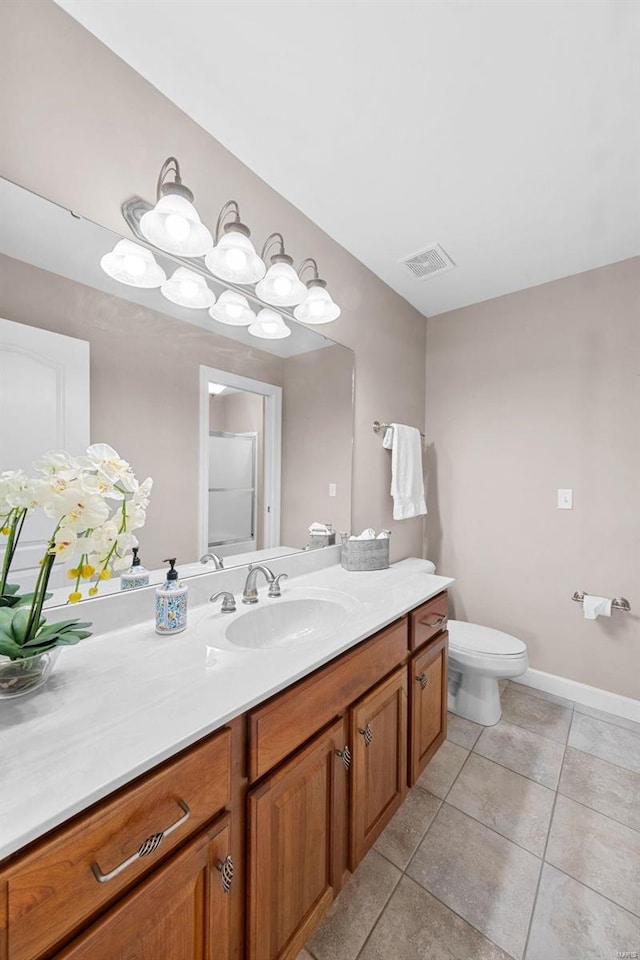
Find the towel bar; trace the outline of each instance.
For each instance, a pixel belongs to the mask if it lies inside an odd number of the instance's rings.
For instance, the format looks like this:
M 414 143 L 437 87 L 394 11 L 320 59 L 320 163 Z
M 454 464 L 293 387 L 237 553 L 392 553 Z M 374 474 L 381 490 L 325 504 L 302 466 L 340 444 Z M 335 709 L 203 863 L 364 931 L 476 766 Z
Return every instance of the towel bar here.
M 377 433 L 384 430 L 385 432 L 392 424 L 381 422 L 376 419 L 373 423 L 373 432 Z M 420 435 L 423 440 L 425 439 L 425 434 L 421 432 Z

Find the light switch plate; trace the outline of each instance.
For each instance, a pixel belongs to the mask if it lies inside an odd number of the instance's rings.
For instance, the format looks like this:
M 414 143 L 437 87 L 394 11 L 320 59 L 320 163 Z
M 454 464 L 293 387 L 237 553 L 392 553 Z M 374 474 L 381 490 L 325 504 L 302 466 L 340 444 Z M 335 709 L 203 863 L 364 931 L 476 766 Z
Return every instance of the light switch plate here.
M 558 509 L 572 509 L 573 505 L 573 493 L 572 489 L 558 489 L 557 494 L 557 505 Z

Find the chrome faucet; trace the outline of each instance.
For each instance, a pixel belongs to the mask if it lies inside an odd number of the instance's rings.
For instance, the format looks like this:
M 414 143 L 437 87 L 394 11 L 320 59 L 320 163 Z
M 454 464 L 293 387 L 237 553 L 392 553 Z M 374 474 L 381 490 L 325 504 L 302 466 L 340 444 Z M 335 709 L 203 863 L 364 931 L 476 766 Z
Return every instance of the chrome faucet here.
M 236 611 L 235 598 L 233 594 L 227 591 L 220 591 L 210 597 L 210 602 L 215 603 L 219 598 L 223 598 L 221 609 L 221 613 L 232 613 Z
M 242 596 L 242 602 L 246 604 L 253 604 L 258 602 L 258 596 L 256 584 L 258 573 L 262 572 L 270 586 L 273 584 L 276 579 L 273 573 L 268 567 L 259 564 L 253 565 L 248 565 L 248 573 Z
M 217 571 L 223 569 L 223 560 L 217 554 L 213 553 L 205 553 L 200 559 L 200 563 L 207 564 L 210 560 L 214 563 L 214 567 Z

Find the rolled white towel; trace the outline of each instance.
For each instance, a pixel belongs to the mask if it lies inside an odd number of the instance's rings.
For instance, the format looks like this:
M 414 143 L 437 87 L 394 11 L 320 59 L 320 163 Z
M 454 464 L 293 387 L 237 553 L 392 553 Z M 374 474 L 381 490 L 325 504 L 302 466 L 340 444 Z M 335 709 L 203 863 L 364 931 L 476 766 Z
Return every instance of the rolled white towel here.
M 594 620 L 599 616 L 603 616 L 610 617 L 612 604 L 612 599 L 603 597 L 585 594 L 583 601 L 584 619 Z

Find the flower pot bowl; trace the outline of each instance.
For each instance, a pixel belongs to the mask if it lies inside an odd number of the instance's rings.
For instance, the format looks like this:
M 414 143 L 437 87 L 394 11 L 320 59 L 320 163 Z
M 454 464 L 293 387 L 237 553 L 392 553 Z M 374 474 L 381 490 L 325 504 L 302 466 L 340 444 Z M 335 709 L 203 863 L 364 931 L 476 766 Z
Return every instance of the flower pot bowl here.
M 38 654 L 30 657 L 12 660 L 4 656 L 0 656 L 0 700 L 18 697 L 32 692 L 45 684 L 52 671 L 60 651 L 57 647 L 47 652 Z

